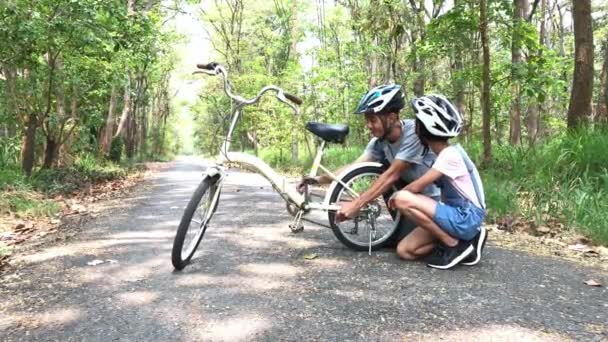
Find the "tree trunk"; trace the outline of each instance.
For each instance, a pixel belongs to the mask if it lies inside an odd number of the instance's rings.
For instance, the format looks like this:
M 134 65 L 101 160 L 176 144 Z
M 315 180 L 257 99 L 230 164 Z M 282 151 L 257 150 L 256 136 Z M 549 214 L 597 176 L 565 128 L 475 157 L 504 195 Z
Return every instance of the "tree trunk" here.
M 593 61 L 594 55 L 591 10 L 591 5 L 590 0 L 577 0 L 573 2 L 573 14 L 575 45 L 575 65 L 573 82 L 567 118 L 567 125 L 570 130 L 579 127 L 586 119 L 590 117 L 592 108 L 591 105 L 593 86 Z
M 452 74 L 452 81 L 455 97 L 455 105 L 457 109 L 461 114 L 465 119 L 465 94 L 464 92 L 465 88 L 463 79 L 458 74 L 463 71 L 463 60 L 462 45 L 460 41 L 455 47 L 454 56 L 454 60 L 451 65 L 453 69 Z M 460 134 L 466 138 L 468 137 L 468 133 L 472 126 L 472 114 L 467 121 L 466 118 L 465 121 L 464 131 Z M 462 0 L 455 0 L 454 5 L 457 10 L 462 10 Z
M 56 155 L 59 145 L 57 141 L 52 136 L 48 136 L 47 135 L 45 144 L 44 155 L 43 168 L 52 168 Z
M 512 55 L 511 78 L 511 89 L 512 101 L 510 112 L 510 133 L 509 140 L 512 145 L 516 145 L 521 143 L 521 82 L 520 69 L 524 61 L 523 58 L 521 30 L 521 26 L 528 11 L 528 0 L 514 0 L 513 24 L 512 37 Z
M 128 118 L 129 118 L 131 110 L 131 104 L 130 81 L 130 77 L 127 77 L 127 81 L 125 85 L 124 92 L 123 103 L 123 107 L 121 117 L 115 133 L 114 132 L 113 138 L 116 138 L 121 135 Z
M 130 161 L 135 155 L 135 149 L 136 143 L 135 139 L 137 131 L 136 122 L 135 111 L 132 107 L 130 110 L 133 114 L 129 115 L 129 119 L 127 121 L 125 129 L 125 154 Z
M 373 50 L 370 54 L 369 69 L 368 90 L 376 86 L 377 85 L 378 63 L 378 58 L 377 54 Z M 374 46 L 377 46 L 377 36 L 372 39 Z
M 414 88 L 416 96 L 420 96 L 424 95 L 426 84 L 426 65 L 424 57 L 417 53 L 416 70 L 417 68 L 417 77 Z M 425 9 L 425 0 L 420 0 L 417 11 L 416 15 L 417 19 L 418 37 L 419 39 L 417 43 L 425 40 L 425 27 L 426 25 L 424 17 Z
M 21 156 L 22 162 L 22 169 L 26 176 L 30 177 L 34 165 L 35 157 L 35 143 L 36 131 L 38 124 L 38 116 L 35 114 L 29 114 L 26 127 L 25 134 L 23 137 L 22 142 Z
M 491 98 L 490 97 L 490 54 L 488 36 L 487 0 L 480 0 L 480 29 L 482 44 L 483 55 L 482 88 L 482 115 L 483 137 L 483 164 L 486 166 L 490 165 L 492 156 L 491 148 L 490 121 Z
M 114 129 L 114 116 L 116 107 L 117 89 L 116 85 L 112 85 L 111 92 L 109 107 L 107 117 L 105 121 L 105 125 L 101 135 L 100 142 L 100 150 L 103 155 L 107 156 L 109 152 L 113 133 Z
M 297 45 L 298 41 L 297 37 L 298 33 L 298 1 L 292 0 L 291 17 L 292 15 L 291 30 L 291 41 L 290 52 L 291 50 L 290 59 L 296 63 L 299 61 L 299 57 L 297 53 Z M 293 118 L 293 123 L 295 127 L 292 131 L 291 158 L 294 163 L 298 161 L 299 157 L 299 153 L 298 132 L 300 131 L 299 126 L 299 120 L 298 113 L 294 111 Z
M 608 125 L 608 38 L 606 38 L 603 43 L 603 50 L 604 58 L 602 70 L 601 75 L 601 82 L 600 97 L 598 101 L 596 119 L 595 117 L 595 122 L 604 126 Z
M 528 143 L 530 147 L 534 146 L 536 143 L 538 135 L 540 120 L 540 114 L 542 110 L 543 103 L 540 99 L 536 98 L 530 107 L 526 118 L 526 122 L 528 137 Z M 540 47 L 537 53 L 537 57 L 541 58 L 543 53 L 543 49 L 546 43 L 546 0 L 541 0 L 540 15 L 540 25 L 539 42 Z

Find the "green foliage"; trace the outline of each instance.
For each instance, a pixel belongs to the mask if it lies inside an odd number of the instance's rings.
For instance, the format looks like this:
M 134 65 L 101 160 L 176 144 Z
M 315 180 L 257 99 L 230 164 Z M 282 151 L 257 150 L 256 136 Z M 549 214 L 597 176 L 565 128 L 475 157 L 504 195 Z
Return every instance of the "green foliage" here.
M 38 121 L 37 136 L 44 139 L 37 139 L 34 148 L 39 155 L 45 147 L 41 142 L 46 138 L 57 143 L 54 164 L 66 165 L 81 154 L 98 151 L 100 131 L 105 125 L 111 90 L 116 88 L 121 95 L 125 87 L 131 90 L 131 115 L 137 118 L 129 118 L 128 138 L 124 143 L 130 147 L 129 151 L 146 156 L 150 145 L 145 142 L 149 136 L 164 136 L 165 124 L 171 111 L 168 101 L 168 75 L 175 59 L 169 46 L 180 39 L 163 25 L 164 17 L 170 15 L 170 9 L 151 2 L 145 5 L 133 1 L 134 8 L 128 10 L 126 2 L 117 0 L 49 1 L 16 0 L 0 3 L 0 128 L 0 165 L 15 163 L 14 142 L 19 142 L 26 126 L 28 116 L 34 113 Z M 134 135 L 144 127 L 147 131 L 145 136 Z M 117 101 L 117 113 L 124 104 L 119 97 Z M 158 152 L 164 149 L 157 144 L 152 147 Z
M 12 249 L 8 247 L 0 246 L 0 257 L 7 256 L 5 255 L 10 255 L 12 251 Z
M 59 204 L 53 200 L 41 198 L 37 193 L 21 191 L 16 193 L 8 192 L 4 192 L 0 193 L 0 208 L 2 208 L 0 215 L 6 215 L 10 213 L 14 213 L 21 217 L 51 217 L 59 211 Z
M 124 147 L 124 141 L 122 137 L 117 137 L 112 139 L 111 144 L 110 150 L 109 157 L 110 160 L 117 163 L 121 161 L 123 151 Z
M 608 155 L 602 151 L 608 144 L 608 131 L 597 129 L 587 129 L 582 131 L 559 135 L 546 144 L 533 149 L 518 147 L 502 146 L 495 151 L 493 165 L 490 169 L 482 171 L 491 220 L 504 216 L 521 216 L 535 220 L 541 224 L 546 217 L 559 218 L 572 229 L 577 229 L 599 242 L 608 243 L 608 203 L 604 200 L 608 193 Z
M 20 138 L 16 137 L 0 137 L 0 168 L 3 169 L 10 166 L 16 165 L 19 163 L 20 153 Z
M 0 169 L 0 215 L 5 215 L 12 213 L 23 217 L 44 216 L 52 216 L 60 209 L 54 201 L 45 199 L 43 196 L 35 191 L 31 179 L 24 176 L 17 167 Z

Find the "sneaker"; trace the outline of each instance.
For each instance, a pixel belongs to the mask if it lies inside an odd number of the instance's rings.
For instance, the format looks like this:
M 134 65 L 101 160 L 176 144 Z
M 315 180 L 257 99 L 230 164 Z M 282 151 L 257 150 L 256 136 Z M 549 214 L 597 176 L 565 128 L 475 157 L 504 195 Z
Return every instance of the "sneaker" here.
M 482 226 L 480 231 L 471 243 L 473 244 L 474 250 L 462 263 L 464 265 L 471 266 L 475 265 L 480 261 L 483 249 L 487 240 L 487 236 L 488 236 L 486 228 Z
M 434 249 L 427 265 L 430 267 L 440 269 L 449 269 L 453 267 L 470 255 L 474 251 L 474 247 L 467 241 L 461 241 L 454 247 L 448 247 L 444 245 L 440 244 Z

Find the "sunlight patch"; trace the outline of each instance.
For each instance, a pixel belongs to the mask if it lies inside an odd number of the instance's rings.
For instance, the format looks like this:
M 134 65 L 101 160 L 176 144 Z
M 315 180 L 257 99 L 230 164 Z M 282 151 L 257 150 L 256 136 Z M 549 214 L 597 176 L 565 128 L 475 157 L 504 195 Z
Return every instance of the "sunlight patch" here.
M 271 322 L 269 319 L 252 314 L 233 317 L 229 317 L 225 319 L 211 321 L 204 330 L 198 334 L 197 338 L 202 340 L 225 341 L 247 341 L 254 340 L 261 337 L 260 334 L 265 331 L 268 331 L 272 326 Z
M 454 330 L 425 334 L 413 332 L 404 334 L 402 339 L 406 340 L 427 341 L 429 342 L 438 340 L 452 342 L 481 342 L 490 340 L 496 342 L 507 342 L 516 341 L 539 342 L 560 341 L 571 340 L 567 337 L 512 325 L 490 325 L 482 328 L 475 328 L 463 330 Z
M 286 281 L 279 281 L 271 280 L 266 277 L 245 277 L 237 275 L 229 276 L 213 276 L 200 274 L 184 277 L 182 277 L 176 281 L 176 286 L 197 288 L 205 286 L 215 286 L 225 288 L 238 288 L 242 287 L 243 292 L 247 292 L 252 290 L 257 291 L 264 291 L 271 290 L 291 285 L 291 283 Z
M 240 271 L 246 273 L 252 273 L 258 275 L 264 276 L 281 277 L 293 277 L 302 271 L 297 267 L 281 263 L 276 263 L 264 264 L 256 263 L 254 264 L 249 264 L 243 265 L 239 267 Z
M 129 292 L 120 294 L 117 296 L 120 301 L 125 304 L 129 306 L 137 306 L 149 304 L 155 301 L 159 297 L 156 292 L 146 291 L 136 291 L 134 292 Z

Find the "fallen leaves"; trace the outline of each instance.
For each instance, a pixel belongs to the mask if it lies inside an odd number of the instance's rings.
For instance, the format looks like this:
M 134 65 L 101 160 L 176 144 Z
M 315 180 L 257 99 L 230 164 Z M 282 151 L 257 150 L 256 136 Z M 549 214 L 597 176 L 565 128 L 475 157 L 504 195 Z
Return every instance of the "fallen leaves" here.
M 113 259 L 109 259 L 105 260 L 96 259 L 86 263 L 90 266 L 95 266 L 106 263 L 113 264 L 118 263 L 118 261 Z
M 491 240 L 499 246 L 522 250 L 541 255 L 550 255 L 562 257 L 569 259 L 600 266 L 608 270 L 608 248 L 601 246 L 596 246 L 592 245 L 590 240 L 579 234 L 571 231 L 555 229 L 552 225 L 549 233 L 541 234 L 536 230 L 522 230 L 524 224 L 515 222 L 508 222 L 503 219 L 502 224 L 492 225 L 487 225 Z M 542 233 L 546 229 L 540 229 Z M 507 230 L 510 226 L 511 231 Z
M 91 203 L 103 200 L 115 198 L 128 193 L 128 189 L 140 182 L 144 177 L 169 165 L 169 163 L 146 163 L 145 170 L 138 170 L 123 178 L 96 183 L 88 182 L 82 185 L 80 189 L 71 193 L 62 193 L 46 196 L 42 193 L 34 192 L 30 195 L 38 199 L 52 201 L 59 205 L 59 213 L 50 217 L 40 216 L 22 217 L 13 212 L 4 210 L 0 211 L 0 248 L 18 245 L 29 240 L 39 239 L 51 233 L 58 231 L 64 232 L 64 227 L 79 225 L 82 221 L 96 216 L 95 210 Z M 0 261 L 0 269 L 8 264 L 8 258 L 4 255 Z M 55 238 L 58 239 L 65 239 L 71 236 L 68 231 Z M 113 263 L 109 259 L 104 262 Z
M 315 253 L 309 253 L 305 254 L 303 258 L 307 260 L 311 260 L 316 258 L 319 256 Z
M 586 281 L 583 283 L 589 286 L 597 287 L 601 287 L 602 285 L 602 284 L 593 279 L 591 279 Z
M 105 263 L 104 262 L 103 260 L 96 259 L 94 260 L 93 260 L 89 262 L 87 262 L 87 265 L 91 266 L 95 266 L 101 264 Z

